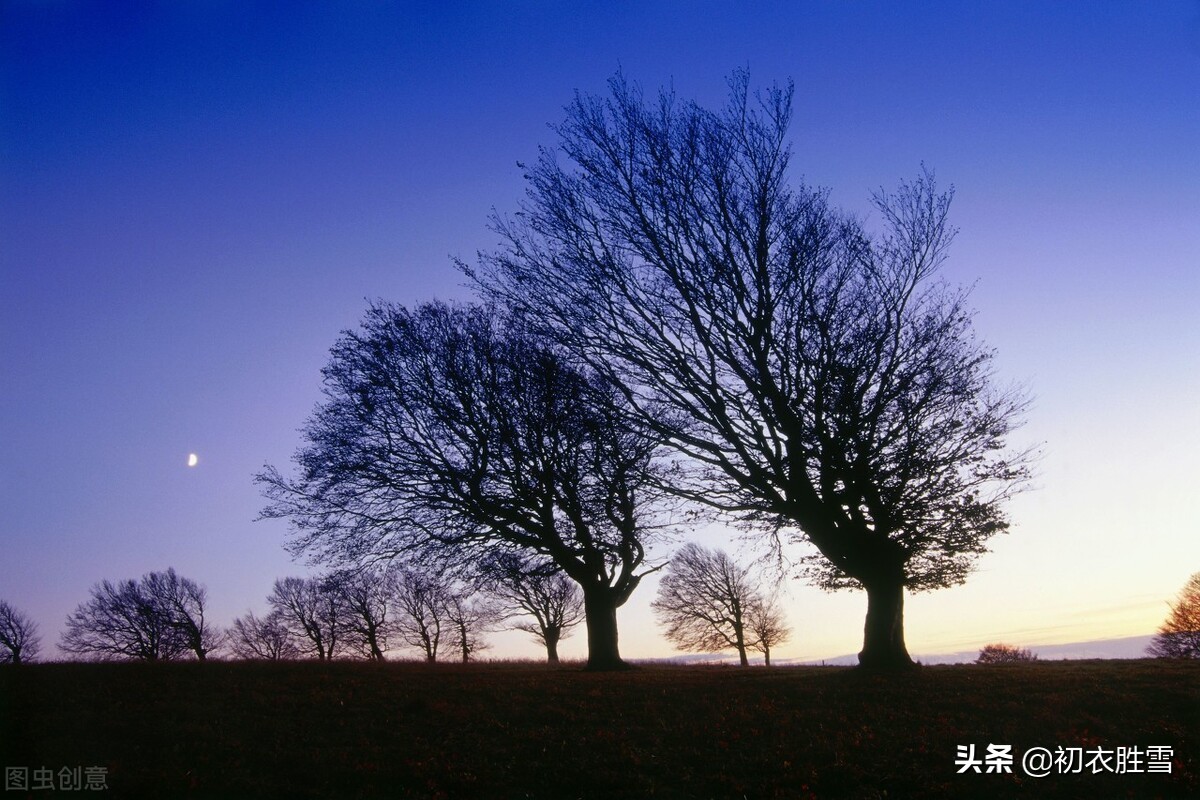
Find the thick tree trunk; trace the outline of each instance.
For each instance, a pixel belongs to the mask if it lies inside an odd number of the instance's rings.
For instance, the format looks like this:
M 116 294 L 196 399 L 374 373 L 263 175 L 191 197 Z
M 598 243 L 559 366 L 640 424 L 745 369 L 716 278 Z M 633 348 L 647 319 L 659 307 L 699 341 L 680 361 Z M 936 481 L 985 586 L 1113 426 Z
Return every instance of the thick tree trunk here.
M 559 658 L 557 650 L 557 646 L 559 641 L 559 636 L 558 632 L 544 631 L 544 640 L 547 650 L 547 659 L 549 664 L 559 664 Z
M 587 669 L 595 671 L 620 670 L 628 668 L 628 664 L 622 660 L 619 651 L 616 613 L 617 605 L 608 593 L 594 591 L 584 591 L 584 607 L 588 638 L 588 654 Z
M 770 665 L 770 650 L 769 646 L 765 645 L 763 646 L 764 662 L 764 666 L 769 667 Z
M 376 626 L 372 626 L 368 631 L 368 642 L 371 660 L 382 661 L 386 659 L 379 644 L 378 632 Z
M 859 654 L 859 664 L 862 668 L 885 670 L 905 670 L 915 666 L 906 649 L 903 627 L 903 597 L 904 591 L 902 578 L 892 576 L 884 578 L 877 577 L 870 581 L 863 581 L 868 594 L 868 607 L 865 626 L 863 650 Z

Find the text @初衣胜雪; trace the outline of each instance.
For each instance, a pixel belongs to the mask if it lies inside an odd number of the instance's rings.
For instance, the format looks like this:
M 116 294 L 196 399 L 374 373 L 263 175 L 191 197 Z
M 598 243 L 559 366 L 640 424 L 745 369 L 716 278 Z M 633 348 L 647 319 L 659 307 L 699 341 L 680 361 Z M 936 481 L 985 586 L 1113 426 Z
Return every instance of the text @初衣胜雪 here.
M 957 745 L 957 754 L 954 762 L 958 773 L 1011 774 L 1017 766 L 1028 777 L 1040 778 L 1055 774 L 1132 774 L 1153 773 L 1168 774 L 1172 772 L 1173 748 L 1165 745 L 1101 747 L 1032 747 L 1025 750 L 1018 761 L 1011 744 L 987 744 L 980 753 L 975 744 Z

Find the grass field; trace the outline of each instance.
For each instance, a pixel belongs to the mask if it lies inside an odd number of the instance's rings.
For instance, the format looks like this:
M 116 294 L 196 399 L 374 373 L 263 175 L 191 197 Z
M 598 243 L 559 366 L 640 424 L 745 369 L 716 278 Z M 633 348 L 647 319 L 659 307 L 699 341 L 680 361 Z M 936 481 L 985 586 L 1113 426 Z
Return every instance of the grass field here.
M 0 668 L 0 764 L 27 769 L 103 766 L 110 797 L 773 798 L 1200 797 L 1200 662 L 1096 661 L 1015 665 L 925 667 L 910 675 L 886 676 L 833 667 L 764 668 L 656 666 L 609 674 L 531 664 L 454 665 L 335 663 L 48 664 Z M 1020 767 L 1028 747 L 1108 749 L 1162 745 L 1173 749 L 1169 774 L 1107 772 L 1029 777 Z M 981 758 L 988 744 L 1011 744 L 1016 757 L 1011 774 L 956 774 L 957 747 L 974 744 Z M 91 792 L 4 791 L 5 797 L 104 796 Z

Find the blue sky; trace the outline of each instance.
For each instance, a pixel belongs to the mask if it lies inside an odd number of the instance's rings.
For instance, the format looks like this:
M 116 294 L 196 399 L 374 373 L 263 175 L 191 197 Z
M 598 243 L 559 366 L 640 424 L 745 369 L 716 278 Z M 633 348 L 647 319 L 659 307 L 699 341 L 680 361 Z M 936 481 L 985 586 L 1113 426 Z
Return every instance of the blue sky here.
M 1200 2 L 772 3 L 347 3 L 303 8 L 281 2 L 103 3 L 14 0 L 0 8 L 0 386 L 0 596 L 37 618 L 48 646 L 93 583 L 171 567 L 207 585 L 218 621 L 261 607 L 274 578 L 304 571 L 283 552 L 284 524 L 253 521 L 263 503 L 250 477 L 265 463 L 287 466 L 300 426 L 319 398 L 319 371 L 339 330 L 357 324 L 369 297 L 408 303 L 469 297 L 449 259 L 495 245 L 487 214 L 514 209 L 524 189 L 516 161 L 532 159 L 575 92 L 599 93 L 617 69 L 650 90 L 670 84 L 682 96 L 719 104 L 729 72 L 746 67 L 756 83 L 795 81 L 794 162 L 797 177 L 831 188 L 836 202 L 865 214 L 870 191 L 916 175 L 923 161 L 958 190 L 952 219 L 961 231 L 945 275 L 974 287 L 978 335 L 998 349 L 1001 377 L 1027 386 L 1036 401 L 1017 443 L 1043 443 L 1036 489 L 1011 503 L 1013 526 L 964 587 L 909 598 L 906 629 L 913 653 L 959 651 L 997 639 L 1036 644 L 1151 633 L 1187 576 L 1200 569 L 1200 518 L 1194 500 L 1200 464 Z M 866 598 L 850 593 L 827 595 L 793 581 L 789 598 L 796 638 L 781 656 L 820 658 L 858 650 Z M 650 583 L 621 612 L 623 652 L 634 657 L 670 654 L 649 617 Z M 496 655 L 537 655 L 522 637 L 498 637 Z M 727 535 L 711 529 L 698 534 L 711 545 Z

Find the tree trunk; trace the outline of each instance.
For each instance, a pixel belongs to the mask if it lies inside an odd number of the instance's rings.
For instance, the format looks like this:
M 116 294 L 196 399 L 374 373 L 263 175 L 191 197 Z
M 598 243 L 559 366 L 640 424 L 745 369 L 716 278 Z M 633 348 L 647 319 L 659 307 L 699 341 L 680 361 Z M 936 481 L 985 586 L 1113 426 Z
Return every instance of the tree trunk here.
M 763 644 L 762 651 L 764 655 L 764 666 L 769 668 L 770 664 L 770 649 L 769 645 Z
M 557 632 L 544 631 L 544 640 L 547 650 L 547 659 L 549 664 L 559 664 L 559 658 L 557 648 L 560 636 Z
M 367 638 L 370 651 L 370 656 L 371 660 L 380 661 L 386 660 L 379 644 L 378 626 L 369 626 L 367 634 Z
M 616 615 L 617 605 L 607 592 L 595 591 L 584 591 L 584 607 L 588 638 L 588 653 L 587 670 L 602 671 L 628 669 L 628 664 L 622 660 L 619 652 L 617 620 Z
M 868 597 L 868 606 L 864 634 L 864 648 L 859 654 L 859 665 L 864 668 L 883 670 L 906 670 L 914 666 L 905 646 L 903 627 L 903 599 L 904 591 L 902 578 L 892 576 L 863 581 Z

